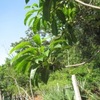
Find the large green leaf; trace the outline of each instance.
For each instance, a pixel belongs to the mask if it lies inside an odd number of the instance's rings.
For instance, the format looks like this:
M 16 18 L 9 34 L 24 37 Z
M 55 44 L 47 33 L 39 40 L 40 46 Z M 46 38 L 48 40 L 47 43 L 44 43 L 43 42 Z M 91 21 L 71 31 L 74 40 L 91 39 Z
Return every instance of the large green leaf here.
M 52 34 L 54 35 L 58 35 L 58 33 L 57 24 L 55 19 L 53 15 L 52 20 L 51 26 L 52 30 Z
M 53 47 L 55 48 L 62 48 L 61 44 L 58 44 Z
M 25 72 L 29 71 L 29 70 L 31 66 L 30 65 L 30 61 L 32 57 L 31 56 L 27 56 L 29 57 L 23 59 L 22 61 L 17 64 L 15 68 L 16 70 L 16 71 L 25 73 Z
M 25 26 L 27 22 L 30 17 L 36 10 L 31 10 L 27 12 L 25 16 L 24 22 Z M 34 18 L 33 16 L 32 18 Z
M 26 5 L 30 0 L 25 0 Z
M 33 24 L 33 31 L 36 35 L 37 31 L 39 31 L 40 27 L 40 18 L 36 17 L 35 18 Z
M 70 33 L 66 33 L 66 36 L 68 37 L 66 37 L 68 41 L 68 45 L 73 45 L 73 43 Z
M 39 7 L 43 6 L 43 1 L 41 0 L 39 0 Z
M 33 3 L 31 7 L 38 7 L 38 4 L 34 3 Z
M 44 54 L 47 58 L 50 52 L 49 50 L 48 50 L 44 52 Z
M 28 53 L 27 55 L 23 55 L 20 57 L 19 58 L 15 56 L 11 61 L 12 61 L 12 62 L 15 67 L 24 59 L 28 57 L 29 57 Z
M 27 48 L 24 50 L 18 53 L 12 60 L 13 61 L 17 60 L 18 58 L 24 55 L 28 55 L 27 54 L 30 56 L 36 55 L 37 54 L 37 50 L 33 47 L 28 47 L 30 48 Z
M 52 4 L 52 0 L 45 0 L 43 7 L 43 18 L 47 21 L 49 21 L 50 17 L 51 6 Z
M 42 24 L 44 28 L 44 30 L 46 30 L 48 26 L 47 21 L 43 19 L 42 20 Z
M 46 85 L 48 80 L 49 79 L 50 71 L 48 69 L 44 68 L 41 70 L 41 79 Z
M 33 37 L 34 42 L 38 45 L 41 45 L 41 39 L 39 34 L 35 34 Z
M 39 73 L 36 73 L 33 80 L 32 80 L 34 85 L 38 87 L 39 87 L 39 83 L 38 85 L 39 81 L 39 76 L 40 78 Z
M 21 60 L 23 61 L 19 62 L 15 68 L 16 71 L 19 72 L 24 72 L 25 70 L 24 71 L 22 70 L 24 66 L 24 70 L 28 62 L 25 61 L 27 60 Z
M 26 16 L 24 20 L 24 25 L 26 25 L 27 21 L 32 14 L 30 14 Z
M 18 50 L 19 49 L 24 48 L 29 45 L 31 44 L 28 42 L 22 42 L 20 43 L 10 50 L 10 54 L 14 51 Z
M 67 33 L 68 39 L 70 44 L 72 44 L 72 41 L 74 43 L 78 42 L 77 41 L 74 31 L 73 26 L 72 26 L 69 24 L 68 23 L 66 27 L 68 28 L 68 32 L 70 33 Z
M 38 48 L 39 52 L 44 53 L 45 47 L 46 46 L 40 46 L 42 47 Z
M 23 9 L 28 9 L 32 6 L 27 6 Z
M 31 26 L 32 22 L 33 24 L 34 18 L 33 16 L 32 19 L 31 17 L 28 23 L 28 26 Z
M 50 45 L 50 49 L 56 49 L 54 48 L 58 45 L 60 47 L 62 46 L 58 44 L 63 43 L 67 41 L 64 39 L 58 39 L 56 40 L 51 41 Z
M 64 14 L 62 10 L 58 9 L 56 12 L 57 16 L 62 22 L 64 25 L 66 23 L 66 19 Z
M 39 64 L 40 61 L 43 62 L 44 56 L 42 55 L 38 56 L 35 58 L 35 63 Z
M 29 11 L 28 11 L 25 16 L 30 15 L 28 14 L 32 14 L 38 10 L 33 10 L 33 9 Z
M 25 61 L 27 62 L 26 65 L 25 64 L 22 68 L 22 72 L 27 74 L 27 72 L 28 74 L 31 67 L 31 62 L 28 60 Z M 30 58 L 29 57 L 29 59 L 30 59 Z

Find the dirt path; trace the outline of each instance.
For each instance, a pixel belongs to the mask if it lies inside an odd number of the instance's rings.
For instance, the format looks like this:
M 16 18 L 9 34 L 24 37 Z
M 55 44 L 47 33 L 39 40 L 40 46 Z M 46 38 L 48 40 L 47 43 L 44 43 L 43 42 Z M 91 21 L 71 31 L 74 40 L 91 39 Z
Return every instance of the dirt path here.
M 35 100 L 43 100 L 43 97 L 41 95 L 37 95 L 36 97 L 35 95 Z

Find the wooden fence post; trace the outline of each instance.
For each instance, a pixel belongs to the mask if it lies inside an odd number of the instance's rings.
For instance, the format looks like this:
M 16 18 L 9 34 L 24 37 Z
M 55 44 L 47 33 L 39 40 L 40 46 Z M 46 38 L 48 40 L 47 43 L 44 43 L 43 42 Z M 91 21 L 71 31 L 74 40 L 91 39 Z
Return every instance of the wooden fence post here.
M 81 97 L 80 93 L 77 82 L 76 77 L 75 75 L 72 75 L 72 82 L 75 94 L 75 99 L 78 100 L 82 100 Z

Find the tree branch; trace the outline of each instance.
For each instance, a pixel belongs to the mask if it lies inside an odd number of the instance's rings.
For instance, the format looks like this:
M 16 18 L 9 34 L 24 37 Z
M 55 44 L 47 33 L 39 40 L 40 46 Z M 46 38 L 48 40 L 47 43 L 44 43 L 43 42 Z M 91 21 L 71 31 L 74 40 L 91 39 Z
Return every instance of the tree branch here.
M 81 62 L 83 63 L 80 63 L 72 65 L 65 66 L 66 68 L 70 67 L 74 67 L 79 66 L 86 64 L 86 62 Z
M 100 51 L 99 49 L 95 54 L 95 55 L 91 57 L 88 61 L 76 64 L 72 65 L 69 65 L 65 66 L 66 68 L 71 67 L 77 67 L 85 64 L 88 63 L 93 59 L 94 59 L 94 58 Z
M 100 9 L 100 7 L 99 6 L 95 6 L 90 4 L 85 3 L 79 0 L 74 0 L 77 2 L 85 6 L 92 7 L 90 8 Z

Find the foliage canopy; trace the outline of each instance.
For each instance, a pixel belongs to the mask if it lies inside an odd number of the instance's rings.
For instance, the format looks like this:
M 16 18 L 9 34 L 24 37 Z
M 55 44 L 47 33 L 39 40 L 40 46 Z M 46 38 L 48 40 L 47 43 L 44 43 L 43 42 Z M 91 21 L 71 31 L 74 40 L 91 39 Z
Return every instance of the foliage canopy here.
M 92 8 L 86 7 L 78 4 L 73 0 L 46 0 L 39 0 L 39 4 L 32 4 L 31 6 L 27 6 L 24 8 L 29 10 L 26 14 L 24 21 L 24 24 L 29 26 L 32 33 L 33 34 L 31 40 L 27 41 L 24 41 L 15 46 L 11 51 L 11 53 L 14 51 L 19 51 L 12 61 L 14 66 L 15 66 L 16 70 L 21 71 L 26 73 L 31 71 L 31 69 L 34 69 L 36 73 L 34 78 L 35 78 L 34 82 L 37 86 L 40 78 L 46 84 L 49 77 L 50 72 L 65 67 L 67 59 L 68 52 L 71 47 L 79 48 L 80 49 L 76 51 L 81 53 L 78 55 L 82 54 L 83 55 L 83 59 L 86 58 L 90 59 L 94 54 L 96 52 L 99 50 L 100 46 L 99 40 L 95 41 L 100 37 L 99 31 L 100 33 L 100 22 L 96 22 L 100 19 L 100 10 L 96 10 Z M 28 4 L 29 0 L 25 0 Z M 100 2 L 97 3 L 99 6 Z M 49 38 L 46 39 L 47 35 Z M 95 2 L 90 1 L 93 3 Z M 82 59 L 78 60 L 81 61 Z

